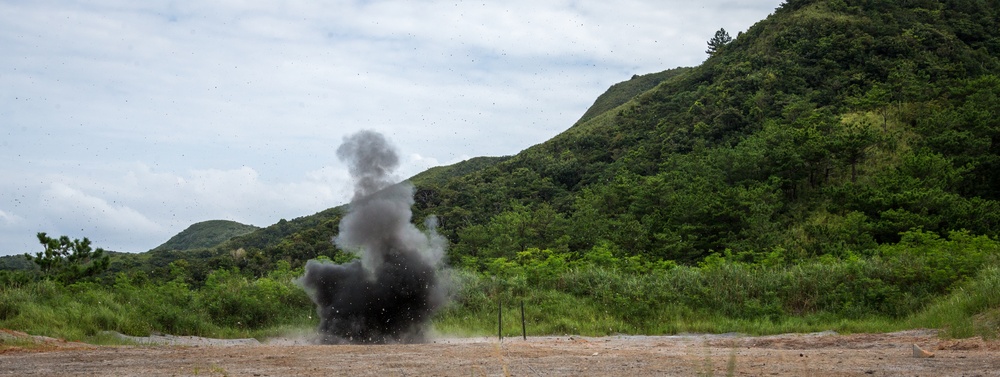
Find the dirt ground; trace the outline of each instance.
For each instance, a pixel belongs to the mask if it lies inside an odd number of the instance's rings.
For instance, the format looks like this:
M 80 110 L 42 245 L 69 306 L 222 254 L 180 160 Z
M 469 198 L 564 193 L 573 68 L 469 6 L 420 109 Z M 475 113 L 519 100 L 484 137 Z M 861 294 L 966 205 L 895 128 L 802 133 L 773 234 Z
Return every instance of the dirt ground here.
M 252 340 L 225 341 L 191 337 L 144 338 L 157 345 L 121 346 L 96 346 L 2 330 L 0 336 L 0 375 L 25 376 L 293 376 L 625 376 L 863 376 L 1000 376 L 1000 343 L 978 339 L 942 340 L 932 331 L 908 331 L 899 333 L 838 335 L 834 333 L 801 334 L 755 337 L 736 335 L 620 336 L 591 338 L 575 336 L 508 338 L 499 343 L 495 338 L 439 338 L 424 344 L 376 345 L 312 345 L 300 338 L 273 339 L 262 343 Z M 932 358 L 914 357 L 913 344 L 934 353 Z

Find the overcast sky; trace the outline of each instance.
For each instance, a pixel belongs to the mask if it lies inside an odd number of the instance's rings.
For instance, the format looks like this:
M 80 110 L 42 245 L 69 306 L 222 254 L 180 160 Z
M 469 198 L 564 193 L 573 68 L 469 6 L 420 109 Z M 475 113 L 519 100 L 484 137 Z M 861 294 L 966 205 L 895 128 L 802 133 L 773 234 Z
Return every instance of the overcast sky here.
M 96 247 L 137 253 L 154 247 L 196 222 L 222 218 L 260 226 L 315 213 L 347 202 L 351 193 L 347 172 L 334 153 L 344 136 L 366 128 L 384 133 L 398 148 L 403 161 L 398 175 L 402 180 L 430 167 L 454 163 L 471 157 L 511 155 L 568 129 L 605 89 L 634 75 L 699 64 L 705 59 L 706 42 L 721 27 L 734 36 L 773 12 L 781 0 L 625 1 L 333 1 L 329 2 L 0 0 L 0 215 L 0 255 L 41 251 L 36 232 L 91 239 Z

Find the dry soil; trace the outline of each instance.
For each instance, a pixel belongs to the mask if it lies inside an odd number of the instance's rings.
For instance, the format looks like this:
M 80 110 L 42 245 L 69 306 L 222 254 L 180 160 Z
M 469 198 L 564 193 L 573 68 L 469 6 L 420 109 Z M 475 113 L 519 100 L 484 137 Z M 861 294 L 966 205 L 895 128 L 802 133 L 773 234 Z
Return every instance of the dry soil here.
M 798 334 L 757 337 L 733 335 L 628 336 L 592 337 L 571 336 L 494 339 L 484 338 L 439 338 L 423 344 L 369 345 L 313 345 L 300 338 L 273 339 L 264 342 L 163 336 L 132 340 L 149 343 L 135 346 L 97 346 L 28 335 L 7 330 L 0 333 L 0 375 L 27 376 L 326 376 L 509 376 L 707 376 L 1000 376 L 1000 343 L 980 339 L 942 340 L 932 331 L 910 331 L 886 334 L 862 334 L 840 335 L 834 333 Z M 916 358 L 913 353 L 914 344 L 935 354 L 932 358 Z

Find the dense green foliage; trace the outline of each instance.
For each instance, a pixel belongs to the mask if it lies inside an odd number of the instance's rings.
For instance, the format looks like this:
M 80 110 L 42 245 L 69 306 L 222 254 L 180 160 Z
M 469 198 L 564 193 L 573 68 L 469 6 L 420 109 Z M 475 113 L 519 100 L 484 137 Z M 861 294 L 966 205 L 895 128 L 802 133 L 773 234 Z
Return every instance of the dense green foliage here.
M 904 234 L 900 243 L 880 246 L 871 256 L 828 257 L 788 266 L 777 252 L 751 263 L 746 255 L 717 253 L 696 267 L 615 257 L 607 249 L 579 259 L 564 253 L 533 249 L 518 254 L 515 259 L 497 258 L 488 263 L 485 272 L 455 270 L 446 275 L 454 299 L 434 321 L 439 333 L 487 335 L 495 331 L 497 303 L 501 303 L 508 314 L 505 326 L 509 335 L 517 334 L 518 306 L 524 301 L 529 334 L 608 334 L 622 333 L 671 334 L 681 332 L 738 332 L 766 334 L 794 331 L 887 331 L 916 327 L 940 327 L 955 336 L 996 336 L 1000 315 L 1000 242 L 960 231 L 943 238 L 929 232 L 915 231 Z M 172 263 L 170 279 L 151 279 L 143 273 L 119 274 L 109 281 L 62 284 L 50 280 L 8 281 L 0 287 L 0 327 L 74 339 L 92 339 L 109 330 L 140 336 L 154 332 L 208 336 L 271 336 L 283 330 L 316 326 L 315 312 L 306 294 L 293 282 L 303 271 L 280 261 L 276 269 L 262 278 L 248 278 L 237 269 L 214 270 L 200 287 L 191 286 L 181 263 Z
M 171 238 L 166 242 L 152 250 L 185 250 L 214 247 L 234 237 L 244 235 L 259 229 L 258 227 L 227 220 L 211 220 L 194 224 Z
M 818 324 L 829 326 L 828 318 L 859 321 L 875 318 L 905 318 L 921 312 L 930 301 L 949 294 L 954 287 L 974 279 L 984 265 L 996 266 L 1000 259 L 1000 243 L 983 236 L 972 236 L 965 232 L 955 232 L 946 240 L 932 233 L 917 231 L 904 234 L 902 242 L 879 247 L 871 257 L 821 258 L 788 266 L 777 252 L 749 263 L 756 256 L 722 253 L 713 255 L 696 267 L 680 266 L 668 263 L 643 263 L 633 258 L 616 258 L 606 251 L 588 254 L 584 259 L 575 259 L 572 255 L 534 249 L 519 253 L 515 259 L 498 258 L 488 263 L 484 274 L 466 275 L 454 310 L 478 312 L 476 328 L 487 329 L 491 322 L 482 314 L 495 309 L 497 302 L 515 303 L 523 299 L 532 309 L 537 332 L 637 333 L 671 333 L 691 330 L 700 317 L 777 324 L 795 323 L 797 318 L 811 318 Z M 976 309 L 998 308 L 1000 297 L 984 290 L 976 297 L 989 300 Z M 560 327 L 560 323 L 589 326 L 585 329 Z M 995 266 L 987 275 L 996 280 Z M 733 328 L 718 328 L 729 332 Z
M 45 251 L 38 252 L 33 256 L 29 254 L 24 254 L 25 258 L 37 265 L 42 276 L 47 279 L 52 279 L 65 283 L 72 283 L 95 276 L 103 272 L 108 268 L 110 261 L 103 248 L 92 249 L 88 238 L 70 240 L 66 235 L 56 238 L 48 237 L 46 233 L 40 232 L 37 237 Z
M 28 282 L 6 282 L 0 289 L 0 327 L 74 339 L 96 338 L 103 331 L 116 331 L 131 335 L 148 335 L 153 332 L 176 334 L 226 337 L 237 336 L 268 335 L 265 330 L 280 326 L 313 326 L 311 303 L 304 292 L 291 280 L 302 272 L 292 271 L 286 263 L 280 263 L 268 276 L 251 280 L 234 270 L 216 270 L 209 274 L 203 287 L 195 289 L 186 283 L 183 269 L 175 267 L 173 280 L 153 281 L 143 273 L 129 274 L 120 273 L 108 282 L 83 282 L 66 285 L 48 280 Z M 4 270 L 4 276 L 16 274 Z
M 508 310 L 524 300 L 531 333 L 671 333 L 683 331 L 738 331 L 761 333 L 822 330 L 865 331 L 920 327 L 945 328 L 953 336 L 996 336 L 1000 312 L 1000 78 L 1000 4 L 986 1 L 787 0 L 775 13 L 714 51 L 702 65 L 635 77 L 612 87 L 566 132 L 513 156 L 477 158 L 450 166 L 433 168 L 410 179 L 416 186 L 415 220 L 435 214 L 448 241 L 454 300 L 435 320 L 442 332 L 492 333 L 498 301 Z M 346 208 L 337 207 L 217 242 L 185 241 L 186 249 L 159 248 L 145 254 L 114 254 L 109 270 L 91 282 L 65 285 L 39 280 L 35 270 L 0 273 L 0 326 L 57 334 L 91 334 L 98 329 L 113 329 L 132 334 L 157 331 L 185 334 L 247 333 L 273 326 L 310 324 L 311 304 L 291 281 L 308 259 L 327 258 L 340 262 L 354 258 L 331 243 Z

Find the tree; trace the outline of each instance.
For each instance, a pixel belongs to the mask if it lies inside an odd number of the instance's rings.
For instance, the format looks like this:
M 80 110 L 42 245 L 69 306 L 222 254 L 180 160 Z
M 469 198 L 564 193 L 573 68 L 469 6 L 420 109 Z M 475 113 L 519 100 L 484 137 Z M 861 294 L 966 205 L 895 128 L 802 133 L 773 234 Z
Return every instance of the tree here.
M 39 241 L 45 248 L 44 252 L 38 252 L 35 256 L 25 253 L 25 257 L 39 266 L 43 275 L 49 278 L 53 278 L 66 284 L 70 284 L 79 280 L 97 275 L 107 269 L 110 265 L 109 256 L 105 255 L 105 250 L 101 248 L 94 250 L 90 247 L 91 241 L 85 237 L 82 241 L 78 239 L 71 240 L 65 235 L 57 239 L 48 237 L 46 233 L 40 231 L 37 235 Z
M 862 96 L 852 100 L 856 105 L 866 110 L 874 110 L 881 116 L 883 121 L 882 130 L 883 132 L 887 131 L 887 125 L 892 94 L 888 86 L 880 83 L 876 83 Z
M 726 45 L 730 43 L 732 40 L 731 36 L 726 32 L 724 28 L 722 28 L 716 32 L 714 36 L 708 43 L 708 50 L 705 52 L 710 55 L 713 55 Z
M 850 166 L 851 170 L 851 183 L 856 182 L 857 178 L 857 165 L 868 156 L 871 149 L 884 140 L 884 136 L 881 135 L 866 123 L 848 125 L 844 128 L 836 132 L 831 135 L 831 150 L 835 158 Z

